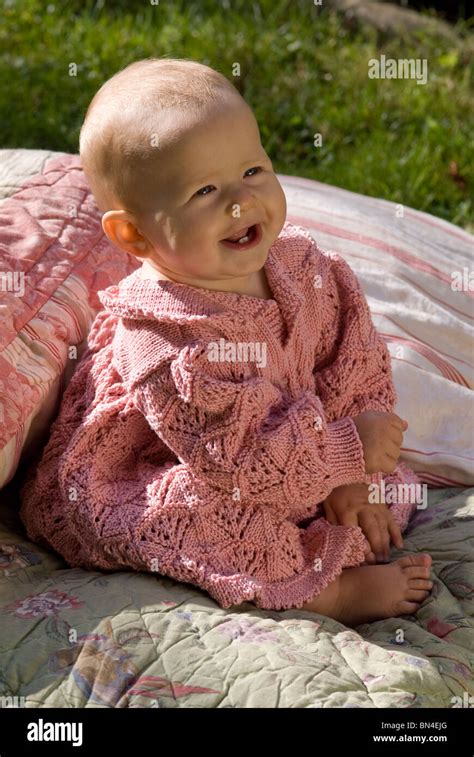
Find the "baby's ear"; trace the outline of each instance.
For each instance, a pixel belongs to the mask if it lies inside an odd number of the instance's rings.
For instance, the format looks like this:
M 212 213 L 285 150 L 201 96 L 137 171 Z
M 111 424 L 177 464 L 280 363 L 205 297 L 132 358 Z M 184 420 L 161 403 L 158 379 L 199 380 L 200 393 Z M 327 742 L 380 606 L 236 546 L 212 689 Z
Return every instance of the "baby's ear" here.
M 138 257 L 142 257 L 147 255 L 149 244 L 147 240 L 141 235 L 134 222 L 125 211 L 107 211 L 102 218 L 102 227 L 109 240 L 117 247 L 128 253 Z

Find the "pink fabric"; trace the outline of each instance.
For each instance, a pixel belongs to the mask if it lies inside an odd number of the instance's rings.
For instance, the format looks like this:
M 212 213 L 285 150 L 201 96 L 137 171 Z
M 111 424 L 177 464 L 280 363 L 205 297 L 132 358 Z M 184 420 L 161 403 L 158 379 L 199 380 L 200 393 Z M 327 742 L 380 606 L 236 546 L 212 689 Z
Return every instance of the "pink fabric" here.
M 80 164 L 79 156 L 58 153 L 54 158 L 46 160 L 40 174 L 28 177 L 17 191 L 0 203 L 0 488 L 15 475 L 22 454 L 25 458 L 46 440 L 62 388 L 75 361 L 70 348 L 76 345 L 78 352 L 101 305 L 96 292 L 118 282 L 137 268 L 136 259 L 123 253 L 109 242 L 101 226 L 101 215 L 91 194 Z M 29 151 L 21 151 L 15 162 L 18 171 L 29 166 Z M 0 156 L 0 170 L 5 168 Z
M 30 538 L 56 549 L 72 567 L 153 571 L 203 588 L 224 608 L 250 600 L 261 608 L 282 609 L 299 607 L 326 587 L 346 567 L 362 564 L 366 542 L 360 527 L 331 526 L 323 516 L 322 502 L 336 486 L 353 482 L 416 483 L 419 478 L 402 462 L 391 476 L 366 476 L 363 449 L 351 417 L 367 409 L 393 410 L 396 400 L 388 350 L 374 327 L 362 289 L 352 270 L 339 254 L 322 252 L 304 228 L 287 223 L 270 250 L 265 268 L 274 299 L 266 301 L 245 295 L 204 290 L 166 281 L 141 280 L 138 270 L 98 294 L 104 309 L 97 315 L 88 338 L 88 347 L 70 383 L 36 474 L 32 470 L 23 490 L 22 516 Z M 210 343 L 224 342 L 267 345 L 267 362 L 209 360 Z M 397 504 L 390 506 L 403 531 L 416 505 Z

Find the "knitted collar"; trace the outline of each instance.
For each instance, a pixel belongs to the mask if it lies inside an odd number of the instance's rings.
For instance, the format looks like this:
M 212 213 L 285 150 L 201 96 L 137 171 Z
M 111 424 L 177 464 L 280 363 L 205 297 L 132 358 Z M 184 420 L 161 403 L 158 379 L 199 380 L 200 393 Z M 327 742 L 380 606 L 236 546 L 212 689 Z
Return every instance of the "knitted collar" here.
M 278 305 L 289 328 L 295 320 L 303 301 L 301 288 L 291 275 L 285 262 L 285 249 L 287 237 L 295 236 L 295 226 L 285 221 L 282 231 L 269 250 L 266 262 L 264 266 L 269 284 L 274 295 L 274 300 L 263 300 L 249 295 L 205 289 L 165 280 L 141 279 L 139 268 L 118 283 L 98 292 L 99 299 L 107 311 L 125 318 L 138 320 L 151 319 L 163 321 L 186 322 L 193 318 L 204 318 L 214 314 L 234 313 L 240 306 L 244 306 L 246 311 L 256 315 L 266 311 L 268 307 Z M 301 230 L 308 239 L 313 241 L 306 230 Z

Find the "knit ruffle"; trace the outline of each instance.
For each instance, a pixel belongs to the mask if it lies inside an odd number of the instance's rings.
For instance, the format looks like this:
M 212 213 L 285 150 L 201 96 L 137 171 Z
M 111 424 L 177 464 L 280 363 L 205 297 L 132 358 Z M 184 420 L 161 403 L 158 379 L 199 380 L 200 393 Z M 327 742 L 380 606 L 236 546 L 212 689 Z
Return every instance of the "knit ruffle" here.
M 257 606 L 263 609 L 283 610 L 297 608 L 301 608 L 303 604 L 316 596 L 322 591 L 346 568 L 361 565 L 365 560 L 366 541 L 360 527 L 332 526 L 322 517 L 312 522 L 302 537 L 305 555 L 305 564 L 303 569 L 295 575 L 282 581 L 270 582 L 257 582 L 250 576 L 213 576 L 212 584 L 208 591 L 222 607 L 227 607 L 247 601 L 251 601 Z

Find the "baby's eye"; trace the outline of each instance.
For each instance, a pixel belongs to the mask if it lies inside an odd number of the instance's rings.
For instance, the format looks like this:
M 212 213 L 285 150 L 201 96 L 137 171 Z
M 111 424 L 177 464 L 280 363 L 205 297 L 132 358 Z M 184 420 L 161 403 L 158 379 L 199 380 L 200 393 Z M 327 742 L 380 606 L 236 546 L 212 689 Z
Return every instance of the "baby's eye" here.
M 206 185 L 206 186 L 197 191 L 196 194 L 200 196 L 204 196 L 208 194 L 208 192 L 203 191 L 206 190 L 214 186 L 212 185 Z
M 207 185 L 201 188 L 195 194 L 199 196 L 205 196 L 210 193 L 206 190 L 212 189 L 210 190 L 215 189 L 214 185 Z M 256 175 L 256 173 L 249 174 L 249 172 L 255 172 L 259 173 L 264 169 L 260 166 L 256 166 L 249 169 L 245 172 L 245 176 L 249 175 L 252 176 Z
M 249 171 L 254 171 L 259 172 L 263 170 L 262 167 L 258 166 L 257 167 L 253 167 L 249 169 L 245 172 L 245 175 L 247 175 Z M 252 174 L 250 175 L 254 175 L 256 174 Z

